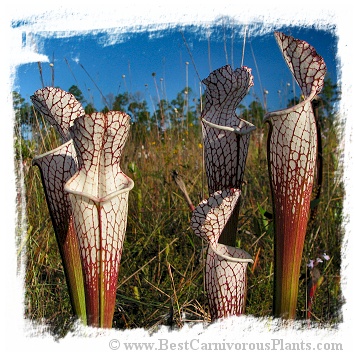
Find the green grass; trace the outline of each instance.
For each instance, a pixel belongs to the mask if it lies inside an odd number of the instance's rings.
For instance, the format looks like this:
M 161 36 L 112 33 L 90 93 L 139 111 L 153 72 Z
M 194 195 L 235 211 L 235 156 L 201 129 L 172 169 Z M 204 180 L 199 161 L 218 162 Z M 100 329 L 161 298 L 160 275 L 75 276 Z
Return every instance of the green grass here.
M 153 330 L 162 325 L 180 327 L 190 321 L 209 321 L 207 298 L 203 285 L 203 243 L 192 231 L 189 225 L 191 213 L 182 195 L 171 176 L 172 170 L 176 170 L 182 176 L 191 199 L 196 206 L 207 195 L 206 180 L 204 175 L 201 140 L 201 128 L 197 125 L 190 126 L 188 131 L 168 130 L 158 137 L 157 132 L 144 130 L 133 125 L 129 139 L 125 147 L 121 164 L 123 171 L 135 181 L 134 189 L 130 192 L 127 229 L 120 269 L 113 327 L 123 329 L 140 327 Z M 18 152 L 23 153 L 16 158 L 25 162 L 26 209 L 28 230 L 25 246 L 27 259 L 25 277 L 25 315 L 27 319 L 46 324 L 55 336 L 63 337 L 73 326 L 73 321 L 68 292 L 53 229 L 47 208 L 38 169 L 29 165 L 33 157 L 57 146 L 56 136 L 51 129 L 40 128 L 41 117 L 33 127 L 37 138 L 17 143 Z M 338 142 L 335 128 L 330 123 L 326 123 L 323 141 L 324 177 L 321 197 L 315 218 L 309 223 L 304 252 L 299 290 L 297 319 L 306 319 L 306 296 L 307 262 L 320 252 L 326 251 L 332 259 L 319 265 L 325 280 L 317 291 L 312 310 L 312 319 L 320 323 L 335 325 L 342 321 L 341 312 L 342 299 L 340 285 L 343 185 L 336 173 L 339 168 Z M 256 262 L 248 267 L 248 289 L 246 314 L 258 317 L 271 316 L 273 288 L 273 236 L 272 221 L 264 217 L 263 212 L 272 212 L 266 155 L 267 125 L 252 134 L 244 179 L 243 204 L 240 212 L 237 245 L 251 254 Z

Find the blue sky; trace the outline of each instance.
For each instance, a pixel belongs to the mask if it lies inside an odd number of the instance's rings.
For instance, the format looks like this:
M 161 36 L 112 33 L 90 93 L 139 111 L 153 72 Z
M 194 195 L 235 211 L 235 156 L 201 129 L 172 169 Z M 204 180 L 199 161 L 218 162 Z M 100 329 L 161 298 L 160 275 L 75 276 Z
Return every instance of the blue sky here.
M 204 91 L 204 86 L 200 87 L 200 80 L 204 79 L 210 72 L 226 64 L 230 64 L 233 68 L 240 67 L 242 59 L 245 27 L 225 24 L 206 26 L 172 27 L 163 31 L 149 31 L 133 32 L 117 35 L 113 32 L 105 31 L 65 37 L 61 37 L 55 33 L 51 36 L 38 33 L 23 35 L 22 41 L 35 43 L 38 52 L 46 56 L 50 62 L 42 62 L 43 77 L 45 86 L 52 84 L 52 68 L 54 68 L 54 85 L 66 90 L 72 85 L 77 85 L 82 91 L 87 102 L 93 102 L 97 110 L 101 110 L 105 105 L 101 93 L 108 99 L 126 91 L 133 93 L 140 92 L 141 98 L 146 100 L 151 110 L 156 105 L 158 98 L 172 100 L 187 85 L 193 89 L 190 99 L 199 97 L 200 90 Z M 337 79 L 337 38 L 331 30 L 317 30 L 311 27 L 274 27 L 260 35 L 253 35 L 253 26 L 249 24 L 245 43 L 243 64 L 251 68 L 254 76 L 254 85 L 243 102 L 246 105 L 255 98 L 263 99 L 263 91 L 267 89 L 267 110 L 275 110 L 284 107 L 293 89 L 299 95 L 299 87 L 293 82 L 291 73 L 284 62 L 273 35 L 274 30 L 281 31 L 310 43 L 325 60 L 329 74 L 335 83 Z M 28 101 L 30 96 L 42 86 L 37 62 L 20 65 L 17 69 L 14 88 Z M 154 82 L 152 72 L 156 73 Z

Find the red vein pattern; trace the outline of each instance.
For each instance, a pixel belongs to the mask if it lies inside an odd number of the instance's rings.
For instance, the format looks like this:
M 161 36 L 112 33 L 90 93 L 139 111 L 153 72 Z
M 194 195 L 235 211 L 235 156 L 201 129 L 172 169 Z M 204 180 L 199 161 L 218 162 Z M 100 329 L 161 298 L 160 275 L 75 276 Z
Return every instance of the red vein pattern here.
M 298 40 L 280 33 L 274 33 L 287 63 L 301 87 L 306 99 L 294 107 L 280 111 L 267 113 L 265 119 L 270 128 L 268 138 L 268 159 L 271 189 L 273 198 L 273 204 L 275 227 L 275 282 L 274 313 L 278 316 L 293 318 L 296 310 L 298 283 L 298 278 L 308 219 L 315 167 L 317 150 L 317 136 L 315 119 L 312 108 L 311 101 L 317 93 L 321 92 L 325 73 L 325 65 L 323 60 L 310 45 L 303 41 Z
M 47 204 L 51 218 L 61 257 L 69 289 L 69 293 L 73 309 L 75 315 L 80 316 L 85 322 L 86 318 L 85 306 L 82 302 L 84 298 L 83 281 L 81 262 L 78 242 L 74 228 L 72 218 L 72 210 L 68 194 L 64 190 L 64 185 L 77 170 L 77 166 L 76 153 L 70 140 L 62 145 L 55 149 L 44 154 L 34 157 L 32 164 L 39 167 Z M 60 134 L 63 141 L 67 140 L 69 136 L 68 128 L 73 119 L 79 116 L 83 113 L 80 103 L 77 102 L 73 96 L 56 88 L 46 87 L 35 92 L 31 99 L 34 105 L 43 115 L 46 120 L 55 127 Z M 64 106 L 68 102 L 69 110 Z M 63 102 L 60 102 L 59 98 L 63 98 Z
M 69 128 L 75 119 L 85 114 L 85 112 L 81 105 L 72 94 L 64 91 L 58 88 L 46 87 L 36 91 L 31 99 L 36 109 L 40 111 L 48 122 L 56 128 L 64 143 L 70 139 Z
M 235 71 L 228 65 L 216 70 L 209 75 L 203 82 L 206 86 L 206 105 L 201 115 L 204 120 L 202 121 L 206 172 L 208 181 L 209 193 L 211 193 L 229 188 L 240 188 L 241 186 L 248 149 L 250 136 L 249 132 L 255 129 L 253 125 L 239 118 L 236 114 L 236 109 L 238 105 L 253 84 L 253 79 L 250 69 L 246 67 L 238 68 Z M 226 128 L 219 128 L 210 124 L 224 127 Z M 234 129 L 234 132 L 227 129 Z
M 40 111 L 46 120 L 58 130 L 64 144 L 58 148 L 34 159 L 33 164 L 39 166 L 54 229 L 61 248 L 66 249 L 63 254 L 63 262 L 69 261 L 68 265 L 72 268 L 74 274 L 84 272 L 82 297 L 85 289 L 86 311 L 89 326 L 111 327 L 115 304 L 117 280 L 127 220 L 128 193 L 133 188 L 134 182 L 121 171 L 120 164 L 122 150 L 127 140 L 130 116 L 120 112 L 97 113 L 86 115 L 80 103 L 71 94 L 56 88 L 46 87 L 35 92 L 31 98 L 36 109 Z M 71 276 L 69 283 L 72 289 L 75 283 L 81 280 L 76 276 Z M 82 302 L 83 298 L 77 297 Z
M 33 160 L 33 165 L 37 165 L 39 167 L 41 175 L 43 187 L 45 188 L 45 193 L 50 214 L 53 221 L 53 228 L 60 242 L 63 244 L 67 236 L 70 219 L 72 212 L 68 195 L 63 191 L 64 185 L 77 170 L 76 155 L 70 140 L 59 147 L 42 155 L 36 156 Z
M 221 191 L 217 191 L 198 205 L 193 212 L 191 220 L 191 227 L 195 234 L 209 243 L 206 261 L 205 281 L 212 320 L 229 316 L 242 314 L 244 312 L 246 299 L 246 272 L 247 264 L 252 261 L 251 256 L 241 249 L 218 243 L 218 240 L 222 232 L 237 204 L 240 194 L 240 190 L 236 189 Z
M 281 51 L 288 66 L 293 74 L 295 79 L 300 87 L 304 96 L 307 97 L 311 96 L 311 93 L 319 94 L 323 88 L 325 73 L 326 75 L 326 66 L 322 57 L 316 52 L 315 48 L 306 42 L 284 34 L 280 32 L 275 32 L 275 37 Z
M 97 113 L 78 118 L 70 129 L 71 134 L 78 158 L 78 172 L 65 184 L 65 190 L 69 192 L 73 208 L 74 223 L 79 240 L 84 272 L 87 301 L 88 323 L 94 326 L 111 327 L 115 304 L 117 280 L 127 219 L 128 194 L 133 187 L 133 181 L 122 172 L 120 166 L 121 153 L 128 136 L 129 124 L 129 116 L 120 112 L 108 112 L 107 114 Z
M 203 82 L 206 86 L 206 104 L 202 113 L 202 122 L 206 173 L 208 182 L 209 194 L 208 199 L 202 201 L 194 210 L 191 220 L 191 227 L 196 234 L 204 239 L 209 245 L 206 259 L 205 280 L 212 321 L 227 316 L 240 314 L 244 311 L 246 295 L 246 267 L 248 262 L 252 262 L 250 255 L 242 250 L 234 248 L 241 189 L 250 136 L 250 132 L 256 128 L 236 115 L 236 108 L 253 84 L 253 78 L 248 67 L 237 68 L 234 72 L 228 64 L 212 72 Z
M 209 198 L 202 201 L 193 211 L 190 224 L 192 229 L 196 235 L 204 239 L 208 243 L 216 247 L 220 236 L 232 213 L 237 203 L 240 196 L 240 189 L 229 189 L 231 190 L 218 191 L 212 194 Z
M 217 244 L 216 248 L 209 244 L 206 259 L 206 268 L 205 277 L 208 294 L 209 307 L 212 321 L 230 316 L 237 316 L 244 313 L 246 304 L 247 278 L 247 264 L 254 261 L 248 253 L 241 249 L 221 244 Z

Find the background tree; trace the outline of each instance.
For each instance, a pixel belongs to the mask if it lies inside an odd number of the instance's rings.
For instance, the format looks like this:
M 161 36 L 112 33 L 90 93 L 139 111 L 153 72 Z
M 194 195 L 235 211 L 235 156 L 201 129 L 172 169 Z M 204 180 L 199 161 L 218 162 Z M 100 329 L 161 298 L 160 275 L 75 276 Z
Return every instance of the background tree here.
M 117 111 L 121 111 L 125 112 L 128 104 L 129 102 L 129 97 L 128 92 L 124 92 L 124 93 L 121 94 L 121 93 L 116 96 L 114 100 L 112 110 Z
M 262 105 L 260 101 L 256 99 L 257 100 L 253 100 L 249 105 L 248 108 L 244 108 L 241 113 L 241 117 L 245 120 L 252 123 L 259 129 L 263 128 L 264 126 L 263 119 L 266 112 Z
M 97 112 L 96 108 L 94 107 L 92 103 L 88 103 L 84 108 L 85 113 L 90 115 L 91 114 L 95 112 Z
M 331 124 L 335 123 L 334 122 L 337 110 L 336 103 L 338 103 L 340 99 L 341 93 L 339 89 L 337 84 L 332 83 L 330 76 L 326 76 L 324 81 L 324 85 L 321 93 L 318 98 L 319 102 L 318 109 L 318 117 L 322 126 L 324 126 L 326 119 Z
M 26 137 L 29 133 L 30 127 L 33 122 L 33 110 L 32 110 L 30 105 L 26 102 L 25 101 L 18 92 L 14 91 L 12 93 L 13 102 L 13 106 L 15 114 L 15 124 L 21 134 L 22 135 Z
M 73 94 L 78 101 L 83 104 L 86 103 L 86 100 L 85 100 L 81 90 L 80 90 L 78 86 L 74 85 L 72 85 L 68 90 L 69 93 Z

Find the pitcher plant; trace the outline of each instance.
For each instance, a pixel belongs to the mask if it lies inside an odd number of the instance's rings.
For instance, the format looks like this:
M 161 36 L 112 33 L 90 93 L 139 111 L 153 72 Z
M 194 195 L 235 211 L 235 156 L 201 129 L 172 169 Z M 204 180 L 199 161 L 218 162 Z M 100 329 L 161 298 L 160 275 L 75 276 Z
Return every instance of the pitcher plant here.
M 80 259 L 75 261 L 75 269 L 83 273 L 79 285 L 83 287 L 85 299 L 80 300 L 86 307 L 86 318 L 89 326 L 111 328 L 115 304 L 117 281 L 127 220 L 128 193 L 133 188 L 134 182 L 123 173 L 120 167 L 121 154 L 127 138 L 129 129 L 129 116 L 123 112 L 94 113 L 86 116 L 81 106 L 72 95 L 59 89 L 47 87 L 36 92 L 32 98 L 36 107 L 50 123 L 59 127 L 59 132 L 69 139 L 59 153 L 55 152 L 59 157 L 53 165 L 52 173 L 44 177 L 45 196 L 64 197 L 62 210 L 67 215 L 61 215 L 64 226 L 70 226 L 73 237 L 72 249 Z M 52 220 L 55 231 L 62 231 L 61 227 L 56 220 Z M 35 159 L 35 164 L 42 163 L 40 157 Z M 63 261 L 70 258 L 65 255 Z M 72 285 L 68 282 L 69 291 Z M 52 191 L 60 193 L 52 195 Z M 58 204 L 58 199 L 54 204 Z
M 205 269 L 205 281 L 210 311 L 212 321 L 221 318 L 230 316 L 243 314 L 245 309 L 247 281 L 246 276 L 248 263 L 253 261 L 250 255 L 243 250 L 229 245 L 218 243 L 218 241 L 237 204 L 240 197 L 240 189 L 228 189 L 230 190 L 217 191 L 198 205 L 194 211 L 191 220 L 191 226 L 195 234 L 205 240 L 208 244 Z
M 77 170 L 77 157 L 70 138 L 69 129 L 75 119 L 85 114 L 84 110 L 81 105 L 72 94 L 50 87 L 46 87 L 35 92 L 31 99 L 35 108 L 41 113 L 48 123 L 56 129 L 63 144 L 57 148 L 34 158 L 32 163 L 39 168 L 43 188 L 63 266 L 72 308 L 74 315 L 78 316 L 85 325 L 87 323 L 83 275 L 79 247 L 77 238 L 73 223 L 72 210 L 68 194 L 63 190 L 64 185 Z
M 206 103 L 201 115 L 202 121 L 205 167 L 209 193 L 209 198 L 201 202 L 192 213 L 191 226 L 195 234 L 203 238 L 208 244 L 205 273 L 206 287 L 212 320 L 233 315 L 238 315 L 244 312 L 246 295 L 246 268 L 248 263 L 253 261 L 250 255 L 241 249 L 235 247 L 239 209 L 241 197 L 241 190 L 250 136 L 255 126 L 240 118 L 236 114 L 236 108 L 253 84 L 253 79 L 250 69 L 246 67 L 238 68 L 233 72 L 231 66 L 227 65 L 212 72 L 203 82 L 206 86 Z
M 275 37 L 286 62 L 302 92 L 303 100 L 295 106 L 282 110 L 267 113 L 264 119 L 269 125 L 269 129 L 267 149 L 269 174 L 272 195 L 275 237 L 274 242 L 274 301 L 273 312 L 276 317 L 289 318 L 295 318 L 297 301 L 299 276 L 303 249 L 309 215 L 317 153 L 317 132 L 315 119 L 312 107 L 312 101 L 315 97 L 322 90 L 326 68 L 323 58 L 317 54 L 316 50 L 306 42 L 294 38 L 279 32 L 275 32 Z

